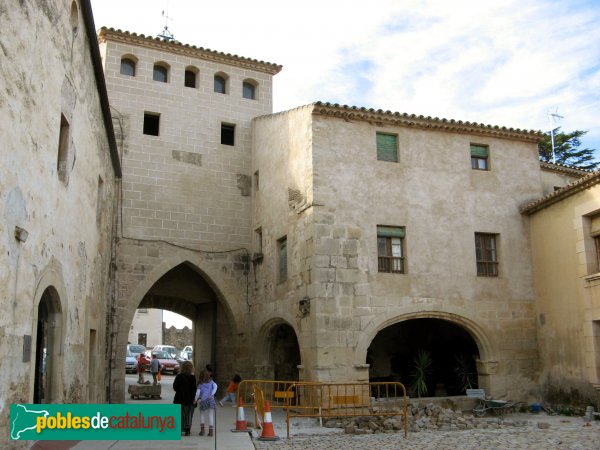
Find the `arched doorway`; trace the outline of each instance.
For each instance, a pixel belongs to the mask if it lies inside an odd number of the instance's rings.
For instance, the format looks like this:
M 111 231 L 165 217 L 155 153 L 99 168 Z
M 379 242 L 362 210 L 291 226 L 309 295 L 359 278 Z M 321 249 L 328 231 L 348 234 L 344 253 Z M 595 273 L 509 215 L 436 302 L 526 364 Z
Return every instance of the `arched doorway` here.
M 447 320 L 428 318 L 420 318 L 408 320 L 391 325 L 378 332 L 368 349 L 366 363 L 370 365 L 369 374 L 370 381 L 400 381 L 407 387 L 413 396 L 430 396 L 463 395 L 466 388 L 476 388 L 478 384 L 476 361 L 480 355 L 476 342 L 468 331 L 462 327 Z M 418 377 L 423 380 L 424 391 L 417 388 Z M 420 369 L 424 369 L 424 376 L 419 377 Z
M 273 327 L 268 335 L 270 362 L 273 368 L 273 379 L 280 381 L 299 381 L 299 376 L 298 367 L 301 363 L 300 353 L 298 341 L 294 329 L 284 322 Z
M 49 287 L 43 292 L 38 306 L 36 336 L 35 366 L 33 404 L 50 403 L 57 398 L 55 384 L 59 381 L 58 371 L 60 367 L 60 358 L 62 346 L 61 335 L 61 313 L 60 300 L 57 292 L 53 287 Z

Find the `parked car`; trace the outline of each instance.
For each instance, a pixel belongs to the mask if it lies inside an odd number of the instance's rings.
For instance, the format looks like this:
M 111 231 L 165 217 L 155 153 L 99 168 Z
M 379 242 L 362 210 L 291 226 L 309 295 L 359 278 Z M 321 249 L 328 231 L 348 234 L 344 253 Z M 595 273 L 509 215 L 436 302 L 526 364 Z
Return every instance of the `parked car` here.
M 125 369 L 126 373 L 135 373 L 137 370 L 137 357 L 132 354 L 128 349 L 126 353 L 125 365 Z
M 156 350 L 150 350 L 145 352 L 145 357 L 151 361 L 154 355 L 156 355 L 162 367 L 161 373 L 170 373 L 175 374 L 179 373 L 180 367 L 179 363 L 168 353 L 166 351 Z
M 193 352 L 193 347 L 188 345 L 189 346 L 187 346 L 183 348 L 185 349 L 181 350 L 187 354 L 187 358 L 188 360 L 192 360 Z
M 186 361 L 191 361 L 191 352 L 187 352 L 183 350 L 179 352 L 178 353 L 175 359 L 176 359 L 180 366 Z
M 136 359 L 140 353 L 144 353 L 147 349 L 143 345 L 139 344 L 128 344 L 127 347 L 127 352 L 131 353 Z
M 178 351 L 176 347 L 168 345 L 156 345 L 152 350 L 160 351 L 164 351 L 170 354 L 170 356 L 174 359 L 175 359 L 178 353 Z

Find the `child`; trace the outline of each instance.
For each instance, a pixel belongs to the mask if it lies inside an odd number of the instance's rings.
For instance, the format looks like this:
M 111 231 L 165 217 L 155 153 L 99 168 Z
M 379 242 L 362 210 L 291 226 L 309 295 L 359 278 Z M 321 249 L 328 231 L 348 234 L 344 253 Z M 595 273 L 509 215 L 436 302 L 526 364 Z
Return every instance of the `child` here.
M 237 373 L 229 383 L 227 388 L 225 397 L 219 402 L 220 406 L 224 407 L 223 403 L 229 400 L 231 400 L 233 407 L 236 407 L 236 394 L 240 381 L 241 383 L 241 378 Z
M 216 383 L 211 378 L 207 370 L 203 370 L 200 374 L 199 378 L 200 382 L 197 387 L 194 404 L 199 404 L 200 416 L 200 423 L 201 429 L 199 435 L 202 437 L 205 433 L 204 415 L 206 411 L 208 416 L 209 428 L 208 436 L 213 436 L 214 430 L 214 412 L 216 408 L 216 404 L 214 396 L 218 388 Z
M 156 354 L 152 354 L 152 360 L 150 363 L 150 367 L 151 373 L 153 377 L 153 384 L 156 385 L 158 384 L 158 375 L 161 369 L 161 365 Z

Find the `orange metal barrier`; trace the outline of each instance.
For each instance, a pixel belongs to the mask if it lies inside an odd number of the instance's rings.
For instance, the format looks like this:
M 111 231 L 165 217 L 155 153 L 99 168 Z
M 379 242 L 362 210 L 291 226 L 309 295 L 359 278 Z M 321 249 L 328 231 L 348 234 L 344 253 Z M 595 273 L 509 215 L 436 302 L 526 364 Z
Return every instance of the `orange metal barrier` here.
M 255 423 L 260 427 L 264 411 L 264 405 L 266 401 L 270 402 L 271 408 L 286 408 L 287 433 L 290 438 L 289 424 L 292 417 L 323 418 L 370 416 L 401 416 L 404 421 L 404 436 L 408 438 L 408 400 L 404 385 L 397 382 L 351 383 L 334 383 L 260 380 L 244 380 L 238 385 L 237 398 L 242 400 L 242 407 L 253 407 L 255 415 Z

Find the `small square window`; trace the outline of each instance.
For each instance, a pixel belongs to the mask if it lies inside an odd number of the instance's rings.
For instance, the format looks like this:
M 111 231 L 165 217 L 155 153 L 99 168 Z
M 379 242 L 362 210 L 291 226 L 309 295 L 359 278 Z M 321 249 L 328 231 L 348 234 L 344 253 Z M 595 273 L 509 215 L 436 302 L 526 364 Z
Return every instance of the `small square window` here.
M 221 123 L 221 144 L 225 145 L 234 146 L 235 140 L 235 125 Z
M 489 150 L 488 146 L 473 144 L 472 143 L 470 147 L 471 157 L 471 164 L 473 170 L 482 170 L 486 171 L 489 170 L 488 166 Z
M 159 136 L 160 114 L 144 113 L 143 134 L 155 136 Z
M 378 272 L 391 273 L 405 273 L 404 246 L 405 231 L 404 227 L 377 226 L 378 267 Z
M 485 277 L 498 277 L 498 263 L 496 239 L 497 235 L 486 233 L 475 233 L 476 260 L 477 266 L 477 275 Z
M 382 133 L 376 133 L 377 156 L 377 160 L 383 161 L 394 162 L 398 162 L 398 148 L 397 135 L 386 134 Z

